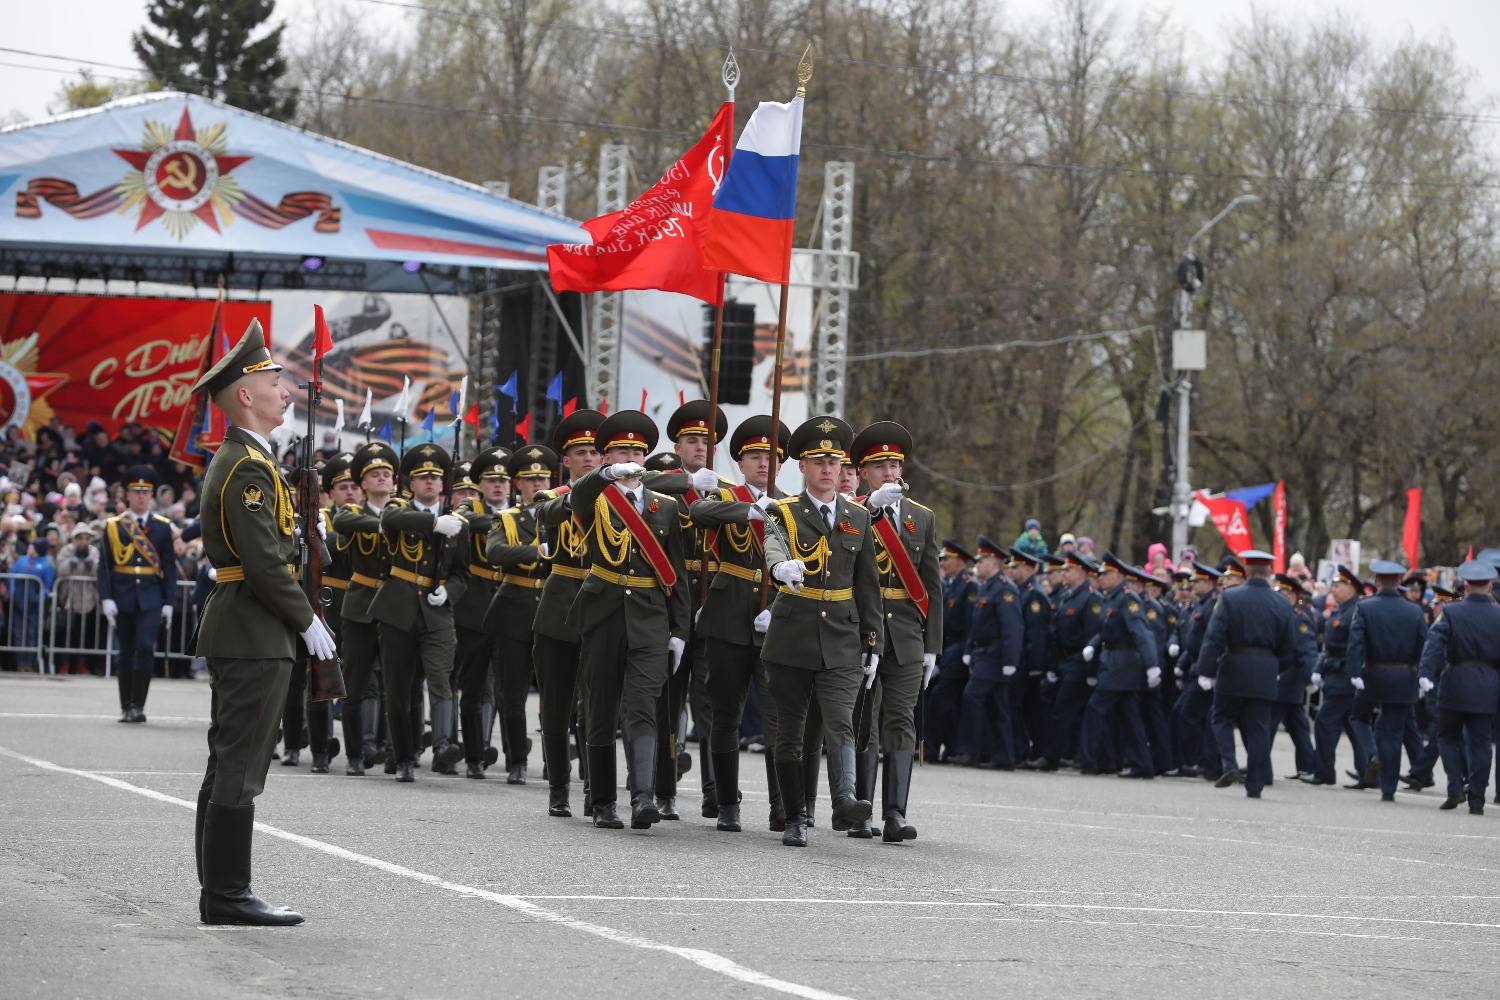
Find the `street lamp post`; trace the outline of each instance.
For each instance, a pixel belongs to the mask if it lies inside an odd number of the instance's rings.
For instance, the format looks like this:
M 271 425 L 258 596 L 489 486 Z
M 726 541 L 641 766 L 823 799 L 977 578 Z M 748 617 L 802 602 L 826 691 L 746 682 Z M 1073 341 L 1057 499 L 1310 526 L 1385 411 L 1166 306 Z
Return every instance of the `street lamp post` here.
M 1189 457 L 1190 437 L 1190 405 L 1192 386 L 1190 370 L 1202 370 L 1202 364 L 1185 369 L 1174 356 L 1174 365 L 1178 370 L 1178 388 L 1179 398 L 1176 458 L 1176 474 L 1171 503 L 1172 527 L 1172 557 L 1178 560 L 1187 544 L 1188 520 L 1192 494 Z M 1193 245 L 1239 205 L 1260 200 L 1258 195 L 1239 195 L 1207 222 L 1189 240 L 1177 271 L 1180 288 L 1179 299 L 1179 331 L 1189 330 L 1193 298 L 1205 280 L 1205 269 L 1202 261 L 1193 252 Z

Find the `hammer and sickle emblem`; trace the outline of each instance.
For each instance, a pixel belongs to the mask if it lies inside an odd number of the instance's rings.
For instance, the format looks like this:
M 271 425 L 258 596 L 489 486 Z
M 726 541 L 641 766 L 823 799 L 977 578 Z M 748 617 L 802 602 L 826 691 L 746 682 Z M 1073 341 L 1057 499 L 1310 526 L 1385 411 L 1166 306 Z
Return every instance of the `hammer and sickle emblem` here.
M 164 164 L 163 171 L 170 180 L 165 186 L 177 188 L 190 194 L 196 191 L 198 168 L 197 161 L 191 157 L 184 157 L 171 158 Z

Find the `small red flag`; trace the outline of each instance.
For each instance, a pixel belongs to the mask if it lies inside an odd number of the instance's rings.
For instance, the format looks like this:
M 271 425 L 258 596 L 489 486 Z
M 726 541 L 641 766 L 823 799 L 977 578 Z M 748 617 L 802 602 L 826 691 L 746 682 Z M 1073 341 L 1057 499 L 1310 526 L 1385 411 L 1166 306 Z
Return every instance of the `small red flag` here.
M 599 412 L 600 416 L 609 416 L 609 396 L 599 396 Z
M 1403 546 L 1408 562 L 1408 568 L 1417 569 L 1420 544 L 1421 524 L 1422 487 L 1415 487 L 1407 490 L 1407 509 L 1403 532 Z
M 577 397 L 570 397 L 563 405 L 561 413 L 564 418 L 570 415 L 577 409 Z
M 314 305 L 315 319 L 315 337 L 312 350 L 314 360 L 319 360 L 332 350 L 333 343 L 322 305 Z
M 477 427 L 479 422 L 478 406 L 476 402 L 471 407 L 467 414 L 463 417 L 463 422 Z
M 641 401 L 639 409 L 644 412 L 646 408 L 648 397 L 648 389 L 643 388 L 641 397 Z
M 520 423 L 515 426 L 515 434 L 524 442 L 529 441 L 532 415 L 529 412 Z
M 1474 554 L 1472 545 L 1469 546 L 1465 560 L 1467 562 L 1473 561 Z

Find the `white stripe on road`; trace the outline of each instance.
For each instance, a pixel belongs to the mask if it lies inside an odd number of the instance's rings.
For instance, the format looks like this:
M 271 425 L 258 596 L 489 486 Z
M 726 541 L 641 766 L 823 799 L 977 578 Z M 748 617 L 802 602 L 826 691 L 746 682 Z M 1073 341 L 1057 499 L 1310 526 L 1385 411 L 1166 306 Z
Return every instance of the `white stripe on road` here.
M 118 721 L 118 714 L 100 713 L 87 714 L 79 713 L 44 713 L 0 712 L 0 718 L 21 719 L 84 720 Z M 196 723 L 206 725 L 212 721 L 207 717 L 162 716 L 153 713 L 148 718 L 148 724 L 153 722 L 170 723 Z
M 587 922 L 537 906 L 520 896 L 497 893 L 454 882 L 256 821 L 255 827 L 262 832 L 338 858 L 451 892 L 496 903 L 539 920 L 560 925 L 636 949 L 667 953 L 734 980 L 810 1000 L 852 1000 L 842 995 L 783 980 L 741 965 L 726 957 L 706 950 L 664 944 L 621 930 Z M 87 779 L 158 801 L 196 811 L 196 803 L 94 772 L 75 769 L 25 755 L 1 746 L 0 754 L 45 770 Z
M 1500 929 L 1500 923 L 1467 922 L 1395 917 L 1328 914 L 1306 914 L 1285 912 L 1125 906 L 1094 904 L 1047 903 L 1012 903 L 1013 907 L 1033 909 L 1057 909 L 1157 913 L 1174 913 L 1200 915 L 1275 918 L 1284 919 L 1352 921 L 1489 929 Z

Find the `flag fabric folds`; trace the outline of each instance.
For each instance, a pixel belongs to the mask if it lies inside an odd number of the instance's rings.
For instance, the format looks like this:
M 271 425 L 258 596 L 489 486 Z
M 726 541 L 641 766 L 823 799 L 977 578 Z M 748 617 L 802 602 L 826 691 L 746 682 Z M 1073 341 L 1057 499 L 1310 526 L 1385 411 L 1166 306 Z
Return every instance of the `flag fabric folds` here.
M 512 411 L 515 413 L 518 393 L 518 372 L 514 370 L 506 382 L 496 387 L 498 393 L 505 395 L 511 398 L 512 402 Z
M 1407 507 L 1403 530 L 1403 546 L 1409 568 L 1416 569 L 1419 564 L 1418 560 L 1420 547 L 1421 523 L 1422 487 L 1415 487 L 1407 490 Z
M 761 102 L 740 136 L 724 180 L 713 200 L 713 211 L 709 217 L 704 266 L 780 285 L 789 281 L 804 101 L 799 96 L 789 103 Z
M 367 388 L 364 406 L 359 416 L 356 426 L 360 428 L 368 428 L 373 427 L 372 407 L 373 389 Z
M 556 402 L 560 408 L 563 402 L 563 376 L 560 370 L 549 384 L 545 394 L 545 398 Z
M 330 330 L 325 317 L 322 305 L 314 305 L 315 336 L 312 350 L 314 361 L 319 360 L 332 350 L 333 344 Z
M 705 269 L 704 243 L 711 202 L 722 181 L 729 156 L 734 119 L 734 104 L 726 102 L 718 111 L 703 138 L 666 171 L 659 181 L 624 209 L 582 223 L 593 238 L 593 244 L 561 244 L 548 246 L 549 273 L 554 290 L 565 291 L 661 290 L 682 293 L 715 305 L 722 303 L 722 284 L 717 273 Z
M 515 425 L 515 433 L 523 443 L 529 442 L 531 422 L 531 415 L 529 412 L 524 419 L 519 423 Z

